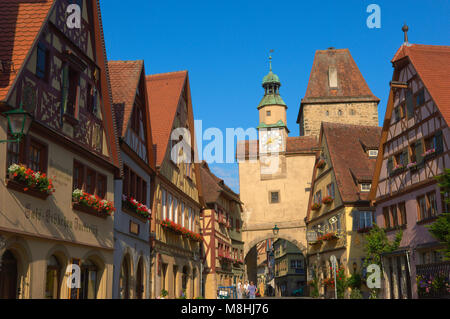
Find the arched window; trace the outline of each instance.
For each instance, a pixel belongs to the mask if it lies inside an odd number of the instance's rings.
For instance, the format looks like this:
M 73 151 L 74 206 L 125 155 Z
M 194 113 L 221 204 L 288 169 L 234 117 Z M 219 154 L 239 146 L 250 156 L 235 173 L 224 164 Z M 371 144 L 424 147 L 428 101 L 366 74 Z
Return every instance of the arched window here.
M 128 265 L 127 258 L 124 258 L 122 264 L 120 273 L 119 284 L 119 293 L 120 299 L 129 299 L 129 269 Z
M 60 295 L 60 282 L 61 270 L 61 266 L 57 258 L 53 254 L 48 260 L 47 267 L 46 278 L 46 282 L 45 299 L 59 299 Z
M 1 258 L 0 277 L 0 299 L 17 299 L 17 283 L 18 279 L 17 277 L 18 273 L 17 268 L 17 261 L 15 257 L 11 251 L 6 250 Z
M 344 115 L 343 114 L 342 110 L 338 110 L 338 115 L 340 116 Z
M 187 266 L 185 266 L 183 267 L 182 280 L 182 289 L 184 292 L 187 288 L 187 286 L 189 275 L 189 271 Z
M 82 264 L 81 269 L 81 282 L 80 295 L 80 299 L 96 299 L 97 295 L 97 289 L 98 267 L 94 263 L 88 260 Z

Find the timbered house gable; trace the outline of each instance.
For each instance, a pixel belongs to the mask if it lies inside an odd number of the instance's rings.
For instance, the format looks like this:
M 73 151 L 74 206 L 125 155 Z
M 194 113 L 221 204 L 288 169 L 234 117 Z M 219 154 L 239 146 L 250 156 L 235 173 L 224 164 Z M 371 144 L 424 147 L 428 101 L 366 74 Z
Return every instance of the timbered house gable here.
M 434 177 L 442 173 L 444 168 L 450 167 L 449 147 L 450 135 L 447 118 L 449 104 L 440 96 L 442 91 L 433 87 L 427 86 L 427 82 L 431 84 L 429 72 L 423 69 L 428 65 L 414 63 L 418 55 L 425 55 L 432 65 L 436 54 L 439 61 L 444 51 L 441 46 L 436 52 L 432 46 L 419 46 L 420 51 L 402 47 L 399 51 L 405 51 L 402 55 L 397 54 L 393 62 L 395 68 L 385 120 L 376 171 L 373 182 L 374 187 L 370 196 L 379 200 L 416 187 L 421 185 L 425 186 L 431 183 L 435 183 Z M 441 67 L 446 68 L 450 61 L 450 47 L 446 47 L 447 64 Z M 421 52 L 424 47 L 431 47 L 426 52 Z M 431 96 L 430 91 L 435 91 L 438 96 Z
M 122 148 L 128 153 L 131 151 L 140 158 L 145 166 L 150 166 L 154 171 L 153 141 L 152 143 L 151 126 L 148 105 L 144 65 L 143 61 L 109 61 L 108 65 L 111 82 L 114 109 L 116 122 L 116 126 L 121 143 L 125 143 L 126 146 L 122 144 Z
M 198 177 L 199 166 L 194 162 L 196 149 L 193 114 L 188 75 L 186 70 L 180 72 L 176 72 L 147 76 L 147 85 L 153 138 L 156 145 L 156 166 L 160 174 L 193 200 L 201 205 L 201 182 Z M 185 141 L 191 146 L 191 150 L 190 154 L 184 154 L 180 147 L 178 153 L 174 153 L 175 145 L 180 142 L 180 135 L 183 135 L 182 139 L 190 138 L 190 141 Z M 181 159 L 187 157 L 191 159 L 189 163 L 182 160 L 177 163 L 177 155 Z M 176 129 L 186 129 L 190 135 L 184 135 L 182 130 L 179 135 Z
M 50 129 L 58 140 L 71 142 L 118 166 L 117 147 L 114 128 L 107 71 L 105 63 L 106 58 L 99 5 L 98 1 L 55 0 L 35 2 L 36 9 L 50 4 L 46 17 L 42 22 L 33 43 L 27 51 L 26 57 L 15 78 L 4 100 L 8 108 L 17 108 L 21 106 L 34 115 L 36 127 Z M 67 20 L 71 14 L 66 12 L 68 6 L 75 3 L 81 6 L 80 28 L 69 28 Z M 21 41 L 14 41 L 12 50 L 21 45 Z M 18 4 L 19 13 L 23 4 Z M 18 34 L 16 38 L 23 37 Z

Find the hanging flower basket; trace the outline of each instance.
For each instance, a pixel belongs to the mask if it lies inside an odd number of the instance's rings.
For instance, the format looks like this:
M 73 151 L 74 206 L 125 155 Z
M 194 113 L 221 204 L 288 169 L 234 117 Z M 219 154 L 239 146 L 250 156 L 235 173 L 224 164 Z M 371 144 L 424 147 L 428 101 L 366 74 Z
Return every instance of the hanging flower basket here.
M 97 215 L 103 217 L 111 216 L 115 209 L 112 202 L 102 199 L 95 195 L 89 194 L 78 189 L 75 189 L 72 194 L 72 200 L 74 204 L 74 208 L 81 211 Z
M 322 205 L 318 203 L 314 203 L 311 207 L 312 210 L 316 211 L 320 210 L 321 206 Z
M 151 217 L 151 210 L 145 205 L 139 202 L 132 197 L 129 197 L 125 195 L 122 196 L 122 201 L 124 206 L 127 207 L 141 217 L 148 219 L 152 218 Z
M 52 181 L 45 173 L 37 172 L 27 168 L 23 165 L 13 164 L 8 168 L 9 177 L 11 182 L 8 182 L 8 187 L 15 190 L 25 193 L 28 193 L 44 199 L 55 192 Z
M 327 197 L 323 198 L 322 203 L 326 204 L 327 205 L 331 204 L 333 202 L 334 198 L 330 196 L 325 196 Z

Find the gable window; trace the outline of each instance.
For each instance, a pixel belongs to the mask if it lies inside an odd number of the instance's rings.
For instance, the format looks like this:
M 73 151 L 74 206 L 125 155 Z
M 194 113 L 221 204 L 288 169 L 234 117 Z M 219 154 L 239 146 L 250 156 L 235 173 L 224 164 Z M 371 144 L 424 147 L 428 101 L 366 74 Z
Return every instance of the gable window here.
M 374 149 L 368 151 L 369 158 L 376 158 L 378 155 L 378 150 Z
M 423 88 L 417 92 L 416 97 L 416 107 L 420 107 L 420 106 L 424 105 L 425 101 L 425 97 L 424 90 Z
M 279 192 L 277 191 L 274 191 L 270 192 L 270 203 L 279 203 Z
M 37 47 L 37 51 L 36 70 L 36 76 L 41 79 L 46 80 L 48 79 L 49 52 L 43 43 L 39 43 Z
M 314 203 L 321 204 L 322 202 L 322 197 L 321 190 L 319 190 L 319 192 L 318 190 L 314 196 Z
M 80 76 L 79 72 L 74 69 L 70 65 L 66 64 L 63 68 L 62 77 L 62 115 L 68 115 L 74 118 L 76 117 L 76 113 L 78 105 L 78 101 L 79 87 Z
M 363 183 L 359 184 L 361 185 L 361 192 L 370 192 L 371 188 L 371 183 Z
M 266 114 L 267 116 L 271 116 L 271 111 L 267 111 Z
M 406 94 L 406 104 L 407 118 L 409 119 L 414 117 L 414 102 L 412 94 L 411 89 L 407 89 Z
M 333 197 L 331 198 L 335 198 L 335 192 L 334 183 L 331 183 L 327 185 L 327 195 Z

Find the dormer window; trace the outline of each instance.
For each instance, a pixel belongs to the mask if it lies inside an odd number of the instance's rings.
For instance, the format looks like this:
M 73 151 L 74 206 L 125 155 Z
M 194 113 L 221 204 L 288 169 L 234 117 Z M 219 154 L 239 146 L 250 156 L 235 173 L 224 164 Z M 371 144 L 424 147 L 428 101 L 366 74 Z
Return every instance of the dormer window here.
M 328 73 L 329 81 L 329 86 L 330 90 L 332 88 L 336 89 L 338 87 L 337 80 L 337 71 L 336 67 L 330 65 Z
M 369 158 L 376 158 L 378 155 L 378 150 L 374 149 L 372 149 L 368 151 Z
M 266 114 L 267 116 L 271 116 L 271 111 L 267 111 Z
M 371 188 L 371 183 L 361 183 L 360 186 L 361 192 L 370 192 Z

